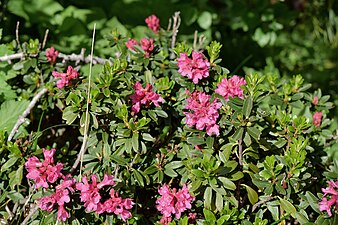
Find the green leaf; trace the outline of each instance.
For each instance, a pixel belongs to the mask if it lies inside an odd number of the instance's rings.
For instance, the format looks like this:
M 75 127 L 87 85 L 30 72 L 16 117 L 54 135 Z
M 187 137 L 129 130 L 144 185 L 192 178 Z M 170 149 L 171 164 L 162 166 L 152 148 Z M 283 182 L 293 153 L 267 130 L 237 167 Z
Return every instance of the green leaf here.
M 179 175 L 171 168 L 165 168 L 164 171 L 164 173 L 170 177 L 176 177 Z
M 204 177 L 204 172 L 201 170 L 197 169 L 193 169 L 192 168 L 191 173 L 197 177 L 202 178 Z
M 10 167 L 14 165 L 19 158 L 12 155 L 11 156 L 13 157 L 11 157 L 6 161 L 1 168 L 1 172 L 3 172 L 10 168 Z
M 193 137 L 188 137 L 187 140 L 188 143 L 194 145 L 201 145 L 205 143 L 205 141 L 204 137 L 196 136 L 191 136 Z
M 136 170 L 134 170 L 133 173 L 134 177 L 139 184 L 143 187 L 144 187 L 144 183 L 143 178 L 141 174 L 141 173 Z
M 181 161 L 173 161 L 165 165 L 165 168 L 176 169 L 182 166 L 183 166 L 183 162 Z
M 15 176 L 10 178 L 9 184 L 12 190 L 13 189 L 15 189 L 13 188 L 17 185 L 20 185 L 22 180 L 23 174 L 23 165 L 21 165 L 15 172 Z
M 292 203 L 291 203 L 287 200 L 279 198 L 281 199 L 279 199 L 281 207 L 288 213 L 292 215 L 294 218 L 294 216 L 297 211 L 295 207 L 294 207 Z
M 139 147 L 139 142 L 138 137 L 139 139 L 139 135 L 138 133 L 134 133 L 132 137 L 132 147 L 136 153 L 137 151 L 138 153 Z
M 210 28 L 210 27 L 212 24 L 212 16 L 210 12 L 206 11 L 204 11 L 198 18 L 197 22 L 200 27 L 206 30 L 206 29 Z
M 204 207 L 209 209 L 211 208 L 212 196 L 212 189 L 211 187 L 207 187 L 205 190 L 204 195 Z
M 311 192 L 307 191 L 305 195 L 307 199 L 307 201 L 313 210 L 314 210 L 318 213 L 320 213 L 318 202 L 319 202 L 319 198 L 318 198 L 313 194 Z
M 207 209 L 203 209 L 203 213 L 206 220 L 209 224 L 216 224 L 216 218 L 212 211 L 211 211 Z
M 237 140 L 242 139 L 244 131 L 244 128 L 243 127 L 239 127 L 233 135 L 232 138 L 237 141 Z
M 11 200 L 15 202 L 19 202 L 19 201 L 24 199 L 23 195 L 15 190 L 8 192 L 8 196 Z
M 254 127 L 249 127 L 248 126 L 247 131 L 251 137 L 252 137 L 256 140 L 259 140 L 260 139 L 261 131 Z
M 235 183 L 230 180 L 230 179 L 223 177 L 218 177 L 218 178 L 223 184 L 225 188 L 231 190 L 235 190 L 236 188 L 236 187 Z
M 152 137 L 149 133 L 142 133 L 142 136 L 143 140 L 147 141 L 154 142 L 156 139 Z
M 245 187 L 248 193 L 248 197 L 251 204 L 254 205 L 258 200 L 258 195 L 256 191 L 249 186 L 244 184 L 240 184 Z
M 11 100 L 7 100 L 9 101 L 6 101 L 1 104 L 0 113 L 0 130 L 2 130 L 11 131 L 13 128 L 18 119 L 22 114 L 29 104 L 29 101 L 25 100 L 19 101 Z
M 253 106 L 253 101 L 251 96 L 249 96 L 245 98 L 243 108 L 243 115 L 247 118 L 248 118 L 252 110 Z
M 158 172 L 158 167 L 157 169 L 156 165 L 153 165 L 149 166 L 146 170 L 145 168 L 144 173 L 148 174 L 152 174 L 156 172 L 157 170 Z
M 69 125 L 73 123 L 78 116 L 79 114 L 79 112 L 74 112 L 78 109 L 72 106 L 68 106 L 70 107 L 66 107 L 63 112 L 62 119 L 66 120 L 66 124 L 68 124 Z
M 223 199 L 223 197 L 220 193 L 216 192 L 216 196 L 215 205 L 218 211 L 222 211 L 223 207 L 223 202 L 224 204 Z
M 164 111 L 159 109 L 155 109 L 154 111 L 157 115 L 158 116 L 163 118 L 167 118 L 168 116 L 168 114 Z

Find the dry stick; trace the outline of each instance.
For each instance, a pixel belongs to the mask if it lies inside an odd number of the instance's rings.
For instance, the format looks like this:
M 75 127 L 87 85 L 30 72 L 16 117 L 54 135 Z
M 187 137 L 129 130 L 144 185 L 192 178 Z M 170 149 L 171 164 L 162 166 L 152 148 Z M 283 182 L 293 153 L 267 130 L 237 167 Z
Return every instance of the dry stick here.
M 16 30 L 16 41 L 19 48 L 22 53 L 22 50 L 19 38 L 19 27 L 20 23 L 21 22 L 17 21 Z
M 24 123 L 25 119 L 37 102 L 47 91 L 47 90 L 48 89 L 44 88 L 40 90 L 37 95 L 35 95 L 30 103 L 21 116 L 19 116 L 19 117 L 11 132 L 10 133 L 9 137 L 8 137 L 7 141 L 11 141 L 15 134 L 18 130 L 22 123 Z
M 49 31 L 49 30 L 48 28 L 45 32 L 45 33 L 42 45 L 42 49 L 44 49 L 46 44 Z
M 83 49 L 80 54 L 75 54 L 73 53 L 69 55 L 61 53 L 58 54 L 58 58 L 62 59 L 64 63 L 68 61 L 82 62 L 86 63 L 90 63 L 91 61 L 91 56 L 89 55 L 85 57 L 84 56 Z M 25 58 L 25 55 L 22 51 L 21 53 L 17 53 L 9 55 L 1 56 L 0 57 L 0 62 L 2 62 L 6 61 L 10 64 L 11 64 L 11 60 L 17 59 L 21 59 L 20 60 Z M 93 56 L 93 64 L 104 64 L 107 62 L 111 62 L 107 59 L 99 58 L 100 57 Z M 31 56 L 34 57 L 36 57 L 36 55 Z
M 242 166 L 243 164 L 243 154 L 242 143 L 242 139 L 239 139 L 238 141 L 238 145 L 239 151 L 238 149 L 239 159 L 239 165 Z
M 195 30 L 194 35 L 193 47 L 194 51 L 197 51 L 197 44 L 198 32 L 199 31 Z
M 172 36 L 171 49 L 174 49 L 179 26 L 180 26 L 181 20 L 179 14 L 180 16 L 180 12 L 178 11 L 177 13 L 176 11 L 173 17 L 173 21 Z M 175 58 L 175 54 L 174 51 L 172 51 L 170 57 L 170 59 L 174 59 Z
M 34 208 L 30 210 L 29 214 L 27 216 L 21 224 L 22 225 L 26 225 L 30 219 L 36 212 L 38 210 L 38 206 L 36 204 Z
M 85 120 L 84 129 L 84 135 L 82 145 L 80 151 L 74 164 L 71 170 L 71 173 L 76 169 L 79 163 L 80 163 L 80 178 L 82 175 L 82 169 L 83 157 L 87 148 L 88 131 L 89 119 L 89 107 L 90 97 L 91 77 L 92 73 L 93 57 L 94 47 L 95 37 L 96 23 L 94 23 L 91 51 L 90 58 L 89 78 L 88 79 L 87 99 L 86 108 Z

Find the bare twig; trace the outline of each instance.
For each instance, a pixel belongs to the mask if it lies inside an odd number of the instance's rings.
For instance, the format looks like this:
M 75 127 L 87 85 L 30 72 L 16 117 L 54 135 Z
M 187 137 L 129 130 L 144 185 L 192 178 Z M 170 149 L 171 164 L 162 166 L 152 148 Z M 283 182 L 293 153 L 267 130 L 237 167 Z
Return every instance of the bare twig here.
M 20 224 L 22 225 L 26 225 L 34 214 L 35 214 L 38 209 L 38 206 L 36 205 L 32 208 L 31 208 L 29 213 L 22 223 Z
M 49 30 L 48 28 L 45 32 L 45 33 L 42 45 L 42 49 L 44 49 L 46 44 L 49 31 Z
M 181 21 L 180 16 L 180 12 L 178 11 L 177 13 L 176 11 L 173 17 L 172 33 L 172 37 L 171 48 L 172 49 L 175 47 L 177 34 L 178 33 L 178 29 L 180 25 Z M 174 59 L 175 58 L 175 54 L 174 51 L 172 51 L 170 57 L 170 59 Z
M 7 140 L 9 141 L 13 138 L 15 134 L 18 130 L 22 123 L 24 123 L 25 119 L 37 102 L 47 91 L 47 90 L 48 89 L 44 88 L 40 90 L 37 95 L 36 94 L 30 103 L 21 116 L 20 115 L 10 134 Z
M 9 55 L 1 56 L 0 58 L 0 62 L 2 62 L 6 61 L 10 64 L 11 64 L 11 60 L 18 59 L 22 60 L 23 58 L 24 60 L 25 56 L 23 52 L 19 53 L 17 53 Z
M 198 32 L 199 31 L 195 30 L 194 35 L 193 47 L 194 51 L 197 51 L 197 46 Z
M 256 208 L 260 206 L 260 205 L 265 203 L 273 199 L 273 197 L 269 196 L 261 200 L 255 204 L 254 204 L 252 208 L 252 212 L 254 212 Z
M 109 62 L 109 60 L 100 58 L 95 56 L 88 55 L 87 57 L 84 57 L 84 55 L 82 52 L 79 54 L 72 54 L 68 55 L 61 53 L 58 54 L 58 58 L 62 59 L 64 64 L 65 63 L 68 61 L 74 61 L 78 63 L 82 62 L 87 63 L 100 64 L 104 64 L 107 62 Z
M 63 63 L 65 63 L 69 61 L 73 61 L 77 63 L 83 62 L 86 63 L 90 63 L 91 61 L 91 56 L 89 55 L 85 57 L 84 54 L 83 49 L 80 54 L 75 54 L 73 53 L 69 55 L 61 53 L 58 54 L 58 58 L 62 59 Z M 0 57 L 0 62 L 2 62 L 6 61 L 10 64 L 11 64 L 11 60 L 18 59 L 22 60 L 23 59 L 25 58 L 25 54 L 22 52 L 21 53 L 17 53 L 9 55 L 1 56 Z M 93 56 L 93 64 L 104 64 L 107 62 L 111 62 L 107 59 L 99 58 L 100 57 Z M 37 55 L 28 55 L 31 57 L 37 57 Z
M 239 161 L 239 165 L 242 166 L 243 164 L 243 151 L 242 147 L 243 149 L 242 143 L 242 139 L 239 139 L 238 142 L 238 147 Z
M 89 107 L 90 97 L 91 77 L 92 73 L 93 57 L 94 48 L 95 38 L 96 24 L 94 24 L 92 40 L 91 52 L 90 57 L 90 65 L 88 79 L 87 99 L 86 108 L 85 118 L 84 131 L 84 136 L 81 148 L 76 160 L 71 170 L 71 173 L 76 169 L 79 163 L 80 163 L 80 178 L 81 176 L 82 172 L 82 167 L 83 159 L 85 152 L 87 148 L 88 131 L 89 121 Z
M 21 47 L 21 44 L 19 38 L 19 29 L 20 23 L 21 22 L 17 21 L 16 30 L 16 41 L 19 48 L 22 53 L 23 51 Z

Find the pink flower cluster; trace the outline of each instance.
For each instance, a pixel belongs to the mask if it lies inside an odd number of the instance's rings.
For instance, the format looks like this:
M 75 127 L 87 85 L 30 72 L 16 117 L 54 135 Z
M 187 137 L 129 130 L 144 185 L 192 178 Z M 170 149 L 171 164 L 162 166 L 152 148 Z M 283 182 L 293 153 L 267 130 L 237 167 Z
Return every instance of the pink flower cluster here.
M 65 221 L 70 217 L 69 213 L 65 210 L 65 208 L 64 204 L 70 202 L 70 199 L 69 192 L 74 192 L 74 190 L 72 187 L 75 182 L 75 179 L 70 177 L 70 175 L 66 175 L 68 176 L 65 176 L 63 181 L 61 184 L 57 185 L 55 189 L 55 193 L 49 196 L 45 196 L 39 199 L 38 200 L 39 204 L 38 205 L 40 209 L 45 210 L 51 212 L 54 208 L 55 204 L 59 205 L 58 206 L 57 218 L 60 220 Z
M 62 176 L 61 171 L 63 168 L 63 164 L 61 163 L 56 164 L 58 165 L 54 165 L 54 161 L 53 156 L 56 150 L 54 149 L 49 150 L 43 149 L 42 148 L 44 156 L 44 161 L 42 162 L 35 156 L 30 157 L 25 164 L 25 166 L 28 172 L 27 177 L 29 179 L 33 180 L 35 183 L 35 187 L 37 188 L 41 187 L 48 188 L 49 184 L 47 183 L 54 183 Z
M 131 96 L 130 97 L 132 101 L 133 107 L 132 105 L 132 110 L 134 113 L 138 113 L 140 110 L 141 105 L 145 105 L 148 106 L 151 102 L 154 103 L 155 106 L 159 106 L 159 103 L 163 103 L 164 101 L 164 99 L 159 95 L 161 94 L 157 94 L 152 91 L 152 85 L 148 83 L 146 84 L 146 88 L 143 88 L 140 82 L 136 82 L 135 86 L 134 84 L 135 93 Z
M 219 116 L 218 109 L 223 105 L 215 99 L 210 103 L 211 96 L 204 93 L 205 92 L 200 92 L 196 90 L 192 94 L 186 91 L 189 96 L 187 100 L 188 104 L 184 107 L 191 111 L 183 113 L 186 115 L 186 121 L 187 125 L 191 127 L 195 125 L 198 130 L 202 130 L 205 128 L 208 135 L 210 136 L 213 134 L 219 135 L 219 126 L 215 123 Z
M 104 179 L 98 183 L 96 174 L 91 175 L 91 183 L 88 182 L 88 178 L 84 176 L 81 182 L 76 183 L 75 179 L 69 174 L 65 176 L 60 173 L 63 168 L 62 162 L 54 166 L 54 160 L 53 156 L 55 152 L 55 149 L 47 150 L 43 149 L 43 152 L 45 160 L 42 162 L 35 156 L 29 158 L 25 164 L 28 173 L 26 177 L 35 181 L 35 187 L 37 188 L 41 187 L 48 188 L 50 183 L 55 183 L 59 177 L 64 180 L 58 185 L 56 185 L 55 190 L 51 195 L 42 197 L 43 198 L 38 199 L 38 205 L 40 209 L 52 212 L 55 206 L 58 206 L 57 217 L 60 220 L 65 221 L 71 216 L 66 210 L 65 204 L 71 202 L 70 194 L 75 192 L 75 188 L 80 191 L 80 198 L 88 212 L 93 211 L 99 214 L 105 213 L 113 213 L 121 217 L 124 222 L 133 215 L 128 211 L 134 204 L 130 198 L 122 199 L 116 191 L 110 186 L 110 197 L 102 198 L 100 191 L 103 187 L 114 185 L 113 177 L 106 174 L 104 175 Z
M 180 218 L 182 213 L 188 209 L 191 209 L 191 203 L 194 199 L 194 197 L 190 194 L 186 185 L 185 183 L 182 188 L 182 189 L 177 191 L 174 187 L 171 191 L 169 188 L 165 183 L 158 191 L 161 196 L 156 202 L 157 206 L 156 207 L 163 215 L 163 216 L 159 222 L 163 225 L 167 225 L 172 219 L 171 217 L 173 213 L 178 220 Z
M 329 185 L 329 187 L 325 188 L 326 189 L 322 188 L 322 192 L 324 193 L 324 196 L 328 195 L 331 195 L 329 200 L 325 197 L 323 197 L 322 201 L 320 202 L 319 203 L 319 207 L 320 211 L 327 211 L 328 215 L 332 217 L 331 206 L 334 206 L 335 209 L 338 209 L 338 181 L 336 182 L 335 182 L 331 180 L 327 182 Z
M 109 213 L 113 213 L 120 216 L 123 221 L 125 221 L 133 215 L 127 210 L 132 208 L 133 204 L 132 200 L 128 198 L 123 200 L 113 188 L 110 191 L 110 198 L 102 202 L 102 197 L 99 192 L 104 186 L 110 186 L 114 185 L 113 176 L 105 175 L 103 180 L 99 184 L 97 181 L 97 177 L 94 173 L 91 177 L 91 183 L 89 183 L 87 177 L 83 177 L 81 182 L 75 185 L 76 189 L 81 192 L 80 198 L 86 208 L 87 211 L 94 211 L 100 214 L 105 212 Z
M 322 112 L 315 112 L 313 116 L 313 123 L 315 127 L 319 127 L 321 123 L 322 117 Z
M 193 51 L 192 55 L 192 59 L 189 58 L 186 53 L 180 53 L 180 57 L 178 58 L 177 59 L 177 64 L 179 68 L 178 72 L 182 74 L 184 76 L 186 76 L 193 81 L 193 83 L 197 84 L 202 78 L 205 78 L 209 76 L 209 70 L 210 64 L 208 60 L 204 59 L 204 55 L 201 53 Z
M 246 85 L 246 82 L 244 78 L 240 78 L 239 76 L 235 75 L 228 80 L 227 78 L 223 78 L 221 82 L 219 84 L 215 91 L 217 93 L 224 97 L 227 100 L 229 100 L 229 97 L 235 98 L 233 97 L 237 96 L 243 99 L 243 89 L 239 88 L 241 87 L 239 86 Z
M 56 48 L 52 47 L 47 49 L 45 54 L 47 58 L 47 59 L 50 63 L 54 65 L 56 62 L 57 57 L 59 52 L 56 50 L 54 49 Z
M 68 66 L 66 73 L 62 73 L 55 71 L 52 72 L 52 75 L 57 78 L 61 78 L 57 81 L 57 87 L 61 89 L 62 88 L 67 85 L 68 85 L 71 80 L 74 79 L 78 78 L 79 74 L 76 70 L 71 67 L 73 66 Z
M 148 17 L 145 20 L 145 21 L 148 27 L 156 33 L 160 32 L 159 31 L 160 24 L 158 23 L 160 22 L 159 18 L 155 15 L 152 15 Z
M 144 51 L 144 56 L 145 58 L 149 58 L 152 53 L 154 49 L 154 40 L 150 38 L 151 39 L 143 38 L 144 39 L 140 40 L 140 44 L 142 48 Z M 134 45 L 139 45 L 139 44 L 136 40 L 132 39 L 130 39 L 126 42 L 126 46 L 127 48 L 135 51 Z

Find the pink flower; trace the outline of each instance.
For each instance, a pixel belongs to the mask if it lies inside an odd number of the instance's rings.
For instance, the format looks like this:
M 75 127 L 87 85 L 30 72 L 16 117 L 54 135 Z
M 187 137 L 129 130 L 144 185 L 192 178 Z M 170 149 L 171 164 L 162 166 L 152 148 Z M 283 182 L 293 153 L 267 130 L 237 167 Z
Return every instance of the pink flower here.
M 59 220 L 66 221 L 66 219 L 70 217 L 69 213 L 66 211 L 64 207 L 65 203 L 69 203 L 70 202 L 70 198 L 69 193 L 74 191 L 75 190 L 71 187 L 75 184 L 75 179 L 70 177 L 70 175 L 66 175 L 62 183 L 56 186 L 55 193 L 49 196 L 45 196 L 39 199 L 38 200 L 38 205 L 40 209 L 45 210 L 51 212 L 54 208 L 55 204 L 59 205 L 58 206 L 58 210 L 57 217 Z
M 25 164 L 26 170 L 28 171 L 27 178 L 33 180 L 35 183 L 35 187 L 37 188 L 41 187 L 48 188 L 48 183 L 54 183 L 62 176 L 61 171 L 63 168 L 63 164 L 61 163 L 56 164 L 58 165 L 54 165 L 54 161 L 53 156 L 56 150 L 54 149 L 49 150 L 43 149 L 42 148 L 45 160 L 41 163 L 38 158 L 34 156 L 29 158 Z
M 338 187 L 338 181 L 336 182 L 335 182 L 331 180 L 327 182 L 329 185 L 330 186 L 326 188 L 322 188 L 322 192 L 324 193 L 324 196 L 329 195 L 331 195 L 329 200 L 325 197 L 323 198 L 321 202 L 319 202 L 319 207 L 320 211 L 327 211 L 328 215 L 332 217 L 331 206 L 335 206 L 334 207 L 336 210 L 338 206 L 338 191 L 337 193 Z
M 51 64 L 55 64 L 57 57 L 59 52 L 56 49 L 56 52 L 54 47 L 50 47 L 52 48 L 48 48 L 46 51 L 46 55 L 47 59 Z
M 64 205 L 60 205 L 58 209 L 57 216 L 58 219 L 64 222 L 70 217 L 69 213 L 65 210 Z
M 101 207 L 100 211 L 98 212 L 99 214 L 105 212 L 109 213 L 113 213 L 120 216 L 123 221 L 125 221 L 132 216 L 131 212 L 127 211 L 132 208 L 133 204 L 134 204 L 132 200 L 128 198 L 126 199 L 122 199 L 114 189 L 111 189 L 110 192 L 110 198 L 105 201 L 100 207 Z
M 246 85 L 246 82 L 244 78 L 240 78 L 239 76 L 235 75 L 228 80 L 226 79 L 228 78 L 223 78 L 216 89 L 215 92 L 221 95 L 227 100 L 229 100 L 229 97 L 235 98 L 233 97 L 237 96 L 243 99 L 243 89 L 239 88 L 241 87 L 239 86 Z
M 139 44 L 138 43 L 137 41 L 133 39 L 129 39 L 126 43 L 126 46 L 128 49 L 135 50 L 134 47 L 134 46 Z
M 148 17 L 145 20 L 146 23 L 148 27 L 156 33 L 158 33 L 160 25 L 159 24 L 160 20 L 159 19 L 156 15 L 152 15 Z
M 77 71 L 70 66 L 68 66 L 67 71 L 66 73 L 62 73 L 55 71 L 52 72 L 52 74 L 55 78 L 59 78 L 61 79 L 57 81 L 57 87 L 61 89 L 62 88 L 67 85 L 68 85 L 71 80 L 74 79 L 78 78 L 79 74 Z
M 321 123 L 322 117 L 322 112 L 316 112 L 315 114 L 314 112 L 313 119 L 313 123 L 315 127 L 319 127 Z
M 112 185 L 114 184 L 113 177 L 105 174 L 103 179 L 101 183 L 97 183 L 97 177 L 94 173 L 91 177 L 92 184 L 91 182 L 91 185 L 88 181 L 88 179 L 85 175 L 82 179 L 82 183 L 76 183 L 75 187 L 76 187 L 77 190 L 81 191 L 81 195 L 80 196 L 81 202 L 85 202 L 84 205 L 89 212 L 92 211 L 100 210 L 100 205 L 101 196 L 99 192 L 99 191 L 102 187 Z
M 190 79 L 194 81 L 192 82 L 196 84 L 203 78 L 205 78 L 209 76 L 209 70 L 210 64 L 205 58 L 204 60 L 204 55 L 201 53 L 193 51 L 192 55 L 192 59 L 189 58 L 186 53 L 180 53 L 180 58 L 177 59 L 177 64 L 179 68 L 178 72 L 182 74 L 182 76 L 187 76 L 189 80 Z
M 167 217 L 163 216 L 160 220 L 160 223 L 163 225 L 168 225 L 168 223 L 172 221 L 172 218 L 171 217 Z
M 197 90 L 190 94 L 187 90 L 187 94 L 191 96 L 187 100 L 188 104 L 184 107 L 190 111 L 188 112 L 183 112 L 186 116 L 186 121 L 187 125 L 191 127 L 195 125 L 198 130 L 202 130 L 205 128 L 208 135 L 210 136 L 214 134 L 219 136 L 219 126 L 215 123 L 219 116 L 218 110 L 222 104 L 215 99 L 210 103 L 210 95 L 205 94 L 204 92 L 199 92 Z
M 316 106 L 317 105 L 319 101 L 318 96 L 314 96 L 312 102 L 312 104 Z
M 143 38 L 140 42 L 141 46 L 145 53 L 144 57 L 149 58 L 151 54 L 154 49 L 154 40 L 150 38 L 151 39 Z
M 187 187 L 185 183 L 181 190 L 176 191 L 174 187 L 171 191 L 165 183 L 158 191 L 161 196 L 156 202 L 157 206 L 156 207 L 163 215 L 162 219 L 160 220 L 161 224 L 166 224 L 171 221 L 171 214 L 175 214 L 175 216 L 178 220 L 181 217 L 181 213 L 187 210 L 187 209 L 191 209 L 191 203 L 194 199 L 189 192 Z
M 141 105 L 150 106 L 148 105 L 152 102 L 155 106 L 159 106 L 159 103 L 163 103 L 164 101 L 160 94 L 157 94 L 152 91 L 152 85 L 148 83 L 146 84 L 146 88 L 142 88 L 142 85 L 139 83 L 141 82 L 136 82 L 135 86 L 134 84 L 135 93 L 131 96 L 130 97 L 132 101 L 133 107 L 132 105 L 132 110 L 134 113 L 138 113 L 140 110 Z

